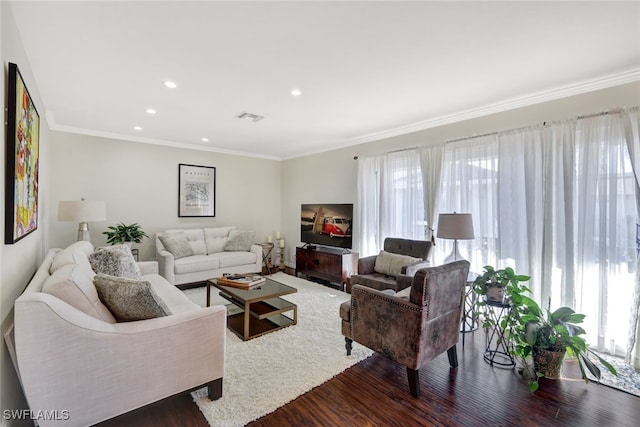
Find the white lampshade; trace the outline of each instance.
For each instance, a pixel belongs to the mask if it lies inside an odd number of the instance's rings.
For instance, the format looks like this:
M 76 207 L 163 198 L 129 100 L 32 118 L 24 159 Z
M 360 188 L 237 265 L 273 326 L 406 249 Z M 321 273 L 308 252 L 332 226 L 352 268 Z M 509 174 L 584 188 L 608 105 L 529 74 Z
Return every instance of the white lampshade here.
M 439 214 L 437 237 L 445 239 L 454 239 L 453 251 L 445 258 L 444 263 L 447 263 L 463 259 L 459 251 L 458 244 L 458 240 L 470 240 L 475 238 L 474 234 L 472 217 L 470 213 L 454 213 L 448 214 Z
M 446 239 L 465 240 L 474 239 L 474 234 L 472 216 L 470 213 L 454 213 L 448 214 L 439 214 L 437 237 Z
M 102 221 L 106 220 L 106 209 L 104 201 L 94 201 L 82 200 L 80 201 L 59 201 L 58 218 L 59 221 L 87 222 L 92 221 Z
M 104 201 L 93 201 L 82 200 L 78 201 L 59 201 L 58 214 L 58 221 L 68 221 L 79 222 L 78 236 L 78 240 L 90 240 L 89 228 L 87 222 L 92 221 L 102 221 L 106 220 L 106 209 Z

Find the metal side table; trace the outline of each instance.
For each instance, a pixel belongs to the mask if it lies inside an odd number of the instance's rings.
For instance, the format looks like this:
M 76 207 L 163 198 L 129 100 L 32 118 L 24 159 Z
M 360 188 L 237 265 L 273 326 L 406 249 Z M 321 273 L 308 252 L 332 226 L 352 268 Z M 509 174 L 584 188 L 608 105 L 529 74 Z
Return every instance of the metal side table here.
M 510 302 L 500 302 L 489 300 L 485 296 L 486 307 L 485 315 L 495 326 L 486 330 L 486 349 L 484 353 L 484 360 L 491 365 L 497 365 L 503 367 L 515 367 L 515 360 L 511 352 L 511 346 L 508 335 L 508 331 L 502 327 L 501 323 L 504 316 L 508 319 L 511 314 L 512 306 Z

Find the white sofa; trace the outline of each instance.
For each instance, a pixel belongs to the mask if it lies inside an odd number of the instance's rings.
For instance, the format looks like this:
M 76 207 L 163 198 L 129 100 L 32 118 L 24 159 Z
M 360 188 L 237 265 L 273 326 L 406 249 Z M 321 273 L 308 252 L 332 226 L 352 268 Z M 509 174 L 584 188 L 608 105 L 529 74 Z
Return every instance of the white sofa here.
M 176 394 L 208 386 L 210 399 L 215 400 L 221 396 L 226 338 L 226 310 L 224 306 L 200 307 L 189 300 L 181 291 L 157 274 L 157 262 L 138 263 L 143 277 L 170 311 L 170 315 L 144 320 L 118 323 L 99 299 L 93 281 L 94 274 L 86 258 L 89 250 L 78 242 L 65 250 L 55 249 L 50 251 L 23 293 L 15 302 L 14 329 L 10 350 L 31 411 L 58 411 L 52 420 L 38 419 L 39 426 L 82 426 L 91 425 Z M 42 291 L 50 290 L 51 282 L 60 280 L 65 285 L 53 294 Z
M 255 244 L 251 245 L 249 251 L 225 251 L 225 246 L 229 240 L 230 233 L 235 230 L 234 226 L 186 229 L 174 229 L 156 234 L 156 260 L 158 261 L 160 274 L 171 283 L 177 285 L 204 281 L 216 277 L 220 277 L 225 273 L 260 273 L 262 269 L 262 247 Z M 184 233 L 187 239 L 193 255 L 177 258 L 167 250 L 161 241 L 160 236 L 169 233 Z

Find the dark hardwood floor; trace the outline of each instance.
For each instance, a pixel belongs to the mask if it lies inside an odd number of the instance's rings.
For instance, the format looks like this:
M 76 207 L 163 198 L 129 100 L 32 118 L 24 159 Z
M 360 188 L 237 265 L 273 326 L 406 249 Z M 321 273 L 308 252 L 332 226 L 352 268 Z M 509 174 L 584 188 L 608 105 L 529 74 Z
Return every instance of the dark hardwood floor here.
M 484 332 L 480 330 L 466 335 L 465 349 L 458 343 L 459 368 L 450 371 L 446 353 L 442 354 L 420 371 L 421 397 L 416 400 L 409 395 L 405 368 L 377 354 L 358 364 L 272 413 L 248 425 L 255 426 L 404 426 L 417 425 L 440 426 L 640 426 L 640 398 L 606 386 L 579 380 L 577 368 L 573 362 L 565 362 L 564 374 L 576 379 L 548 380 L 542 378 L 539 391 L 530 393 L 525 382 L 515 370 L 492 367 L 483 360 Z M 206 421 L 189 395 L 181 395 L 116 418 L 104 423 L 99 426 L 208 426 Z

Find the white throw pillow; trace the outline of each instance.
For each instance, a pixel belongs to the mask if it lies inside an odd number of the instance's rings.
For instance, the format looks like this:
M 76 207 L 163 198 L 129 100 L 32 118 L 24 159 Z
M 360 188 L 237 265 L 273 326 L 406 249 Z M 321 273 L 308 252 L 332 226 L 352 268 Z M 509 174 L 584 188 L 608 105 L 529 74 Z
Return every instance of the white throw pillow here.
M 225 251 L 244 251 L 246 252 L 250 251 L 252 245 L 254 240 L 254 231 L 231 230 L 229 235 L 229 239 L 225 245 L 224 248 Z
M 112 316 L 110 312 L 100 301 L 96 290 L 93 284 L 94 273 L 87 262 L 84 264 L 68 264 L 60 268 L 45 281 L 42 288 L 42 292 L 52 295 L 81 311 L 97 319 L 106 321 L 110 323 L 115 323 L 116 319 Z
M 186 236 L 183 232 L 177 232 L 175 233 L 166 233 L 158 236 L 158 238 L 167 250 L 168 251 L 173 254 L 174 258 L 177 259 L 194 255 L 191 246 L 190 246 Z
M 396 277 L 401 273 L 402 267 L 422 260 L 423 259 L 409 256 L 391 253 L 382 250 L 376 258 L 374 269 L 378 273 Z
M 76 263 L 78 256 L 84 255 L 85 258 L 89 256 L 94 250 L 93 245 L 87 241 L 77 241 L 59 252 L 55 255 L 50 266 L 49 273 L 52 274 L 61 267 L 65 265 Z

